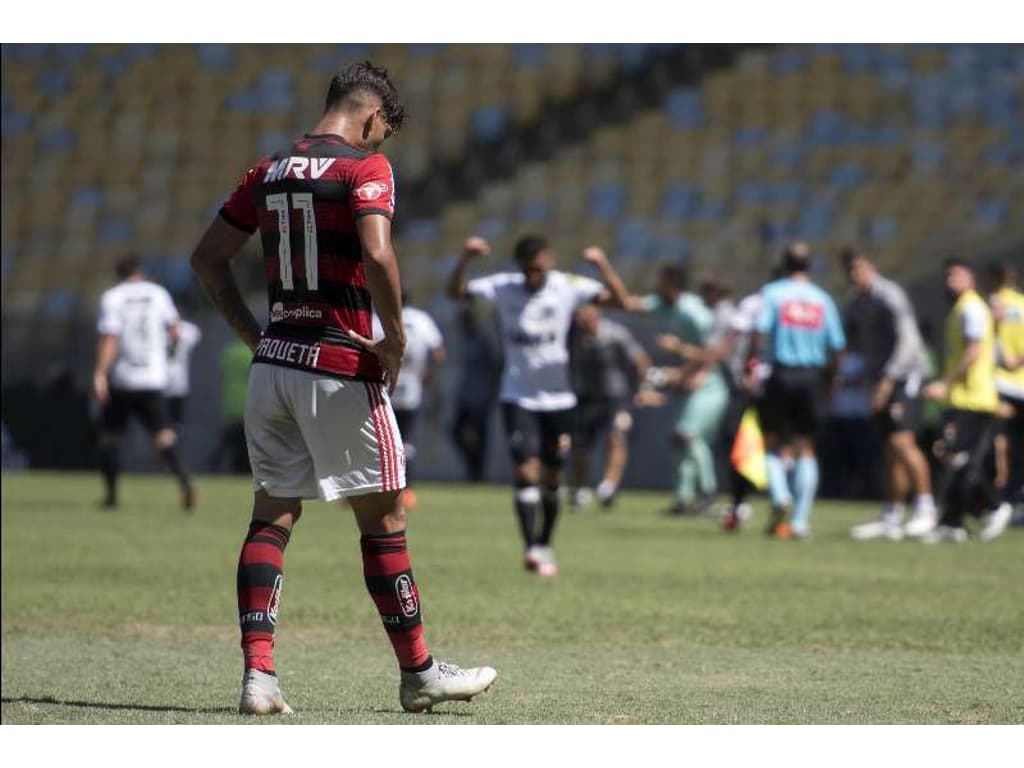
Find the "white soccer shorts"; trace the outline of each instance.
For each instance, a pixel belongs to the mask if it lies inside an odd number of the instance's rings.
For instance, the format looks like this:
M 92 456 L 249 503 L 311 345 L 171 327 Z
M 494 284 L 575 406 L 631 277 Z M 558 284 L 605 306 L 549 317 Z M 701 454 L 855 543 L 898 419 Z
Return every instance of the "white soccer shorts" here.
M 402 490 L 405 485 L 405 457 L 400 434 L 386 389 L 379 383 L 333 378 L 300 370 L 259 363 L 251 366 L 245 415 L 245 431 L 255 490 L 263 490 L 273 497 L 333 500 L 361 494 Z

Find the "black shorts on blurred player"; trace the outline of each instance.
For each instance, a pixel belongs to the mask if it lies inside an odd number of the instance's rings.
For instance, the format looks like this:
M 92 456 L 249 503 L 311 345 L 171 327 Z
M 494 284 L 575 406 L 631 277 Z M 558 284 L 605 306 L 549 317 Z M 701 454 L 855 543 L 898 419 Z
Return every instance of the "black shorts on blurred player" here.
M 118 433 L 123 432 L 130 418 L 134 416 L 150 434 L 169 428 L 165 399 L 163 393 L 157 390 L 132 391 L 111 388 L 109 401 L 102 411 L 101 418 L 101 426 L 104 431 Z
M 758 406 L 762 430 L 767 434 L 779 435 L 787 438 L 794 435 L 813 436 L 823 424 L 827 409 L 827 395 L 824 369 L 815 367 L 788 367 L 775 364 L 765 387 L 764 395 Z
M 532 458 L 539 458 L 544 467 L 561 468 L 570 449 L 575 417 L 575 408 L 552 411 L 532 411 L 511 403 L 501 403 L 506 433 L 513 461 L 518 465 Z
M 916 433 L 920 429 L 922 422 L 922 412 L 923 408 L 919 394 L 919 382 L 901 380 L 894 382 L 891 394 L 885 408 L 876 415 L 875 420 L 882 438 L 888 438 L 889 435 L 902 432 Z
M 415 446 L 418 421 L 418 410 L 394 408 L 396 420 L 403 443 L 407 446 Z
M 627 404 L 619 400 L 580 400 L 575 411 L 575 429 L 573 435 L 573 445 L 575 449 L 590 452 L 602 436 L 612 431 L 628 433 L 632 426 L 632 416 Z
M 183 427 L 185 420 L 185 410 L 186 396 L 167 396 L 165 399 L 166 409 L 170 422 L 177 428 Z

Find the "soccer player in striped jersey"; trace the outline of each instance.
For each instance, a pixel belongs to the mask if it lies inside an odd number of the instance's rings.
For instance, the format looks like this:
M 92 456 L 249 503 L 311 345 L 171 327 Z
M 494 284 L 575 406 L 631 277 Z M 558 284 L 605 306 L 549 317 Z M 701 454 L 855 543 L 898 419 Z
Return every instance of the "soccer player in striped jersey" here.
M 488 688 L 497 674 L 490 666 L 465 670 L 433 659 L 424 638 L 420 602 L 406 544 L 406 516 L 399 497 L 404 484 L 404 453 L 388 394 L 399 374 L 405 343 L 398 264 L 390 236 L 396 196 L 391 166 L 378 147 L 403 124 L 404 113 L 386 70 L 366 62 L 350 65 L 331 80 L 323 115 L 314 129 L 250 168 L 198 244 L 191 260 L 197 275 L 225 319 L 254 352 L 245 415 L 246 436 L 255 486 L 252 521 L 239 558 L 237 587 L 244 667 L 240 712 L 256 714 L 289 713 L 280 691 L 272 653 L 283 582 L 283 554 L 306 499 L 347 500 L 359 526 L 365 584 L 377 607 L 400 666 L 399 702 L 406 711 L 421 711 L 445 700 L 467 700 Z M 262 330 L 240 295 L 229 265 L 257 228 L 261 235 L 270 309 L 270 325 Z M 371 341 L 371 315 L 375 309 L 385 336 Z

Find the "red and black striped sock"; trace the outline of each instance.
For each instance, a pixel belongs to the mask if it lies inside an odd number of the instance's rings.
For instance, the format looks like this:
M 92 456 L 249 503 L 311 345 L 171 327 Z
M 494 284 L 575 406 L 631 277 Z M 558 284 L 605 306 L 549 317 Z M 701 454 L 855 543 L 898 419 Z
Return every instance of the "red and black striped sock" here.
M 409 672 L 420 672 L 430 668 L 432 660 L 424 638 L 418 590 L 414 580 L 407 548 L 405 531 L 390 534 L 361 536 L 361 545 L 366 587 L 378 610 L 402 671 Z
M 254 669 L 274 674 L 273 658 L 274 634 L 283 583 L 283 554 L 290 536 L 290 530 L 270 523 L 253 521 L 250 527 L 240 555 L 237 574 L 237 592 L 242 648 L 246 669 Z

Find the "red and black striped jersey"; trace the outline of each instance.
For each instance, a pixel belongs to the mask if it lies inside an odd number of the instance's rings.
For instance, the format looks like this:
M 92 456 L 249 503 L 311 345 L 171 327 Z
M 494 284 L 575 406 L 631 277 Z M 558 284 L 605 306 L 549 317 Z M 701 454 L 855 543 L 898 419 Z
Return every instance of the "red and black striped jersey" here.
M 268 156 L 246 172 L 236 190 L 221 208 L 220 215 L 231 225 L 250 233 L 260 229 L 271 320 L 256 349 L 254 360 L 346 377 L 379 380 L 383 374 L 375 356 L 348 338 L 349 329 L 370 339 L 372 308 L 364 272 L 362 250 L 356 227 L 356 219 L 367 214 L 392 217 L 396 200 L 392 168 L 385 155 L 358 149 L 334 134 L 306 134 L 286 150 Z

